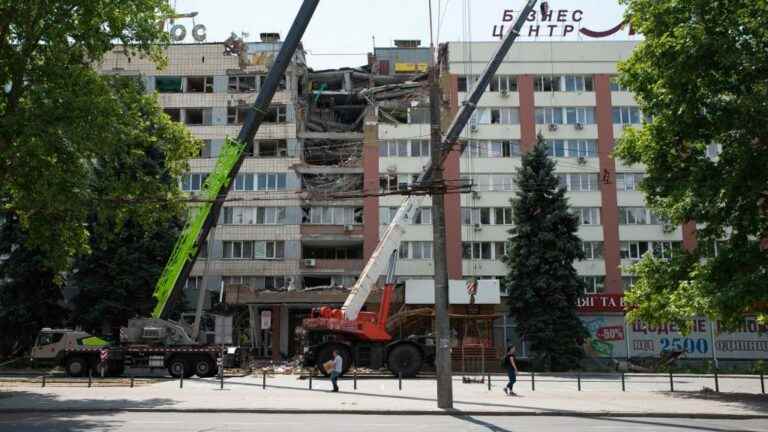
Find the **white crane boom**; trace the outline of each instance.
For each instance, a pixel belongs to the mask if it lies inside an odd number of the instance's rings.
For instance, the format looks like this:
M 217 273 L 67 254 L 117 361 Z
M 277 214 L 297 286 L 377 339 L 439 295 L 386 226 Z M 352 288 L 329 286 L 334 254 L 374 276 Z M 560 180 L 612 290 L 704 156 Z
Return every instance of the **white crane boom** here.
M 344 319 L 355 320 L 380 276 L 386 272 L 390 259 L 397 259 L 393 254 L 399 248 L 401 240 L 405 231 L 406 221 L 410 221 L 424 199 L 424 195 L 411 195 L 406 198 L 389 225 L 348 296 L 342 308 Z M 535 6 L 538 0 L 526 0 L 526 4 L 518 16 L 514 24 L 505 37 L 478 80 L 469 97 L 463 104 L 449 128 L 442 143 L 443 154 L 440 161 L 446 160 L 447 152 L 458 139 L 461 133 L 468 122 L 479 101 L 516 39 L 526 19 Z M 416 184 L 430 182 L 433 167 L 430 163 L 419 177 Z M 462 142 L 460 146 L 460 154 L 464 151 L 467 142 Z M 542 8 L 548 7 L 546 2 L 542 2 Z

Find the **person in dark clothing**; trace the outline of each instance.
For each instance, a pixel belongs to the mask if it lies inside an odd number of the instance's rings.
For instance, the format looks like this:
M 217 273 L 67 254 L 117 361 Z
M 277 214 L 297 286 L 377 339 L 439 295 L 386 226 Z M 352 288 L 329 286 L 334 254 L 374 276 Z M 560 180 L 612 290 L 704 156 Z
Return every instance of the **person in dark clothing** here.
M 516 381 L 517 367 L 515 361 L 515 356 L 516 348 L 512 345 L 506 352 L 503 364 L 506 367 L 509 381 L 508 384 L 504 388 L 504 392 L 509 396 L 516 396 L 513 390 L 513 387 Z

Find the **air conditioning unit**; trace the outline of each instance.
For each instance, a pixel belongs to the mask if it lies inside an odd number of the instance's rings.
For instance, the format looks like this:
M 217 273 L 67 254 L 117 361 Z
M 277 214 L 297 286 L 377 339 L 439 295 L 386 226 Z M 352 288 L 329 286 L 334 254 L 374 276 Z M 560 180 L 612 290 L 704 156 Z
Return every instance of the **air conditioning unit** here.
M 558 125 L 553 123 L 551 124 L 549 124 L 548 129 L 549 131 L 553 131 L 553 132 L 558 130 Z
M 587 161 L 585 157 L 578 157 L 577 161 L 579 165 L 586 165 Z
M 481 194 L 477 191 L 472 191 L 472 198 L 475 199 L 479 199 L 481 198 Z
M 355 227 L 354 226 L 354 225 L 349 224 L 351 225 L 345 225 L 344 230 L 345 228 L 345 231 L 349 232 L 353 231 Z
M 476 123 L 472 123 L 471 125 L 470 123 L 470 132 L 474 133 L 478 132 L 479 129 L 477 124 Z
M 481 231 L 482 231 L 482 226 L 479 224 L 474 224 L 474 231 L 478 232 Z
M 304 268 L 305 267 L 311 268 L 316 267 L 316 259 L 305 259 L 303 260 L 302 260 Z
M 575 129 L 578 130 L 582 130 L 584 129 L 584 125 L 581 123 L 576 123 L 575 125 Z
M 501 90 L 500 95 L 503 97 L 508 97 L 509 95 L 509 91 L 505 89 L 503 90 Z

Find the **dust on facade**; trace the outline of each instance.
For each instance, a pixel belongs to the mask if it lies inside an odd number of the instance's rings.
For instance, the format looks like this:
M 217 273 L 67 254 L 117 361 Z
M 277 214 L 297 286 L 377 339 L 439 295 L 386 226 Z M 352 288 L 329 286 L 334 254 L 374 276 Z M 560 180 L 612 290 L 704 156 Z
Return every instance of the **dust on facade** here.
M 246 160 L 184 293 L 187 299 L 197 299 L 199 290 L 207 290 L 206 309 L 226 308 L 235 312 L 234 343 L 251 347 L 256 357 L 279 359 L 298 355 L 297 329 L 313 307 L 324 305 L 340 307 L 402 199 L 402 195 L 429 161 L 429 113 L 425 73 L 431 52 L 418 41 L 400 40 L 392 47 L 376 47 L 364 66 L 313 71 L 301 49 L 295 55 L 270 110 L 253 143 L 253 154 Z M 610 157 L 610 147 L 625 127 L 640 124 L 641 115 L 632 96 L 611 81 L 617 62 L 631 54 L 635 42 L 522 42 L 509 53 L 462 138 L 470 141 L 465 155 L 446 159 L 446 179 L 472 180 L 472 192 L 447 196 L 449 279 L 498 279 L 508 272 L 501 259 L 512 217 L 509 200 L 514 192 L 513 174 L 520 165 L 520 152 L 533 145 L 537 133 L 543 133 L 558 164 L 558 173 L 582 224 L 580 230 L 588 260 L 574 264 L 589 285 L 588 294 L 620 295 L 633 278 L 619 273 L 620 264 L 639 258 L 646 249 L 666 253 L 684 240 L 685 229 L 670 228 L 648 211 L 635 186 L 644 173 L 636 167 L 625 167 Z M 167 49 L 168 66 L 160 71 L 147 59 L 127 58 L 118 48 L 100 64 L 101 73 L 138 75 L 149 92 L 157 92 L 165 112 L 205 142 L 199 157 L 189 161 L 190 171 L 180 179 L 182 189 L 192 196 L 200 190 L 227 136 L 235 136 L 281 44 L 279 34 L 262 32 L 260 42 L 247 42 L 234 36 L 223 43 L 174 44 Z M 400 317 L 413 324 L 431 301 L 429 280 L 433 277 L 431 206 L 429 199 L 415 217 L 399 250 L 398 280 L 408 282 L 394 302 Z M 454 319 L 456 338 L 487 349 L 490 359 L 498 348 L 520 342 L 511 323 L 501 313 L 505 297 L 496 284 L 485 284 L 477 305 L 467 305 L 458 284 L 451 292 L 452 313 L 470 312 L 491 318 L 470 325 Z M 495 42 L 449 43 L 442 46 L 445 120 L 456 110 L 491 55 Z M 585 318 L 623 318 L 619 310 L 584 310 Z M 368 301 L 373 306 L 379 301 L 375 292 Z

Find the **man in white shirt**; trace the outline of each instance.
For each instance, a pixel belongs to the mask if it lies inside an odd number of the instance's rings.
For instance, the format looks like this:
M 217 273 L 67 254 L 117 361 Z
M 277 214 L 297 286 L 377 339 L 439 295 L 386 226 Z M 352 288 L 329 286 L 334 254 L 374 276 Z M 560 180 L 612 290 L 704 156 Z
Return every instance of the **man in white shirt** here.
M 341 374 L 343 370 L 343 358 L 339 354 L 337 350 L 332 351 L 333 357 L 333 362 L 334 364 L 333 369 L 331 372 L 331 381 L 333 385 L 333 389 L 332 392 L 338 392 L 339 390 L 337 383 L 338 378 Z

